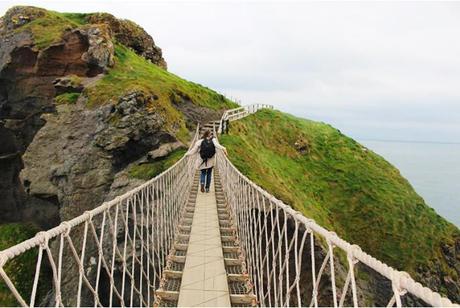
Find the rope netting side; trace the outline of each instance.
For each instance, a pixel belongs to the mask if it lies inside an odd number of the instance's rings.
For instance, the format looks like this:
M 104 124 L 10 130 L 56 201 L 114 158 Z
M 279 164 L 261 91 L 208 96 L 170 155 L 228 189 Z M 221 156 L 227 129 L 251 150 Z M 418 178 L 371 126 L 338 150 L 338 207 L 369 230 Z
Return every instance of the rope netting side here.
M 158 287 L 166 260 L 177 230 L 179 220 L 184 213 L 187 200 L 195 172 L 196 158 L 191 156 L 184 156 L 170 168 L 142 185 L 71 220 L 63 222 L 58 226 L 47 231 L 39 232 L 35 237 L 0 252 L 0 276 L 16 301 L 16 305 L 27 306 L 43 305 L 53 306 L 152 306 L 155 300 L 155 291 Z M 30 288 L 25 289 L 22 281 L 15 281 L 10 265 L 27 254 L 36 257 L 36 265 Z M 197 139 L 197 132 L 191 144 Z
M 377 296 L 360 291 L 357 286 L 358 270 L 365 267 L 371 269 L 389 283 L 389 291 L 382 305 L 402 307 L 405 298 L 411 294 L 417 304 L 427 304 L 435 306 L 455 306 L 448 299 L 414 281 L 407 273 L 398 271 L 390 267 L 362 251 L 359 246 L 353 245 L 339 238 L 336 234 L 325 229 L 262 189 L 242 174 L 228 159 L 222 151 L 217 151 L 217 165 L 233 222 L 237 227 L 238 239 L 242 248 L 248 272 L 252 280 L 254 292 L 261 306 L 331 306 L 335 307 L 369 305 L 368 297 Z

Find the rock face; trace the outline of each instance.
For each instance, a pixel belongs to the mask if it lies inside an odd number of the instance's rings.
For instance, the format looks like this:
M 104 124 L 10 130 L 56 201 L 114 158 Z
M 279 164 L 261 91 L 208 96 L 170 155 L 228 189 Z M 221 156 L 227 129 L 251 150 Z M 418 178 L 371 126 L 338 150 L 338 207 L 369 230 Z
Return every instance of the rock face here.
M 96 72 L 98 68 L 101 72 L 105 69 L 113 66 L 114 62 L 113 57 L 114 51 L 114 47 L 111 39 L 110 29 L 105 25 L 90 25 L 84 28 L 75 30 L 83 37 L 85 37 L 88 43 L 88 47 L 86 51 L 82 54 L 81 59 L 86 62 L 89 66 L 93 66 L 96 70 Z
M 21 168 L 22 168 L 22 163 L 20 157 L 20 152 L 15 139 L 14 135 L 0 124 L 0 138 L 2 145 L 0 148 L 0 175 L 0 195 L 3 199 L 0 203 L 0 221 L 14 221 L 20 219 L 20 213 L 22 209 L 22 205 L 25 200 L 25 195 L 20 184 L 18 176 Z
M 113 163 L 117 168 L 121 168 L 145 155 L 149 150 L 157 148 L 163 143 L 171 142 L 176 140 L 174 136 L 162 131 L 165 121 L 159 114 L 148 111 L 147 107 L 155 101 L 155 96 L 147 96 L 141 92 L 134 92 L 120 98 L 118 103 L 114 105 L 107 105 L 100 109 L 98 114 L 100 118 L 106 121 L 110 121 L 111 125 L 104 128 L 94 137 L 95 144 L 104 150 L 113 157 Z
M 9 149 L 23 155 L 37 132 L 46 122 L 46 118 L 41 115 L 56 112 L 53 100 L 56 93 L 55 80 L 67 76 L 92 77 L 102 73 L 113 64 L 113 55 L 114 51 L 110 31 L 106 25 L 89 25 L 63 33 L 62 41 L 42 50 L 36 48 L 32 34 L 28 31 L 19 31 L 21 26 L 43 16 L 46 12 L 40 9 L 27 7 L 15 7 L 9 11 L 2 20 L 0 30 L 2 44 L 0 48 L 0 118 L 5 136 L 9 136 Z M 9 158 L 8 169 L 3 171 L 1 177 L 3 194 L 10 195 L 2 203 L 2 212 L 3 222 L 16 220 L 21 216 L 31 218 L 36 209 L 41 208 L 37 213 L 47 213 L 45 217 L 37 216 L 38 222 L 45 221 L 44 227 L 57 223 L 58 198 L 56 190 L 46 185 L 47 181 L 41 181 L 45 175 L 40 174 L 39 181 L 31 182 L 27 180 L 23 189 L 19 184 L 18 172 L 22 167 L 20 156 L 16 158 Z M 22 190 L 28 193 L 27 202 L 19 195 Z M 31 205 L 35 210 L 30 212 L 26 204 Z M 36 185 L 42 186 L 39 190 Z M 25 211 L 21 214 L 20 208 Z
M 87 18 L 90 23 L 95 24 L 105 23 L 109 26 L 118 42 L 126 46 L 130 47 L 138 54 L 151 61 L 155 64 L 166 69 L 167 65 L 162 55 L 162 52 L 160 48 L 156 46 L 151 36 L 143 29 L 139 26 L 131 21 L 127 20 L 121 20 L 114 17 L 113 15 L 105 13 L 95 13 L 97 14 L 92 14 Z
M 192 132 L 197 122 L 204 122 L 218 117 L 224 112 L 196 106 L 191 100 L 173 101 L 167 94 L 162 96 L 155 91 L 168 93 L 169 89 L 147 90 L 141 87 L 128 88 L 117 97 L 100 101 L 90 107 L 88 101 L 89 94 L 84 91 L 115 70 L 115 42 L 131 48 L 139 55 L 166 69 L 161 50 L 144 30 L 130 21 L 120 20 L 108 14 L 91 14 L 86 16 L 86 24 L 73 23 L 62 14 L 31 7 L 14 7 L 0 21 L 0 154 L 0 223 L 15 222 L 33 222 L 42 229 L 48 229 L 77 216 L 143 183 L 143 181 L 131 177 L 128 171 L 131 165 L 163 158 L 176 149 L 185 147 L 183 142 L 187 137 L 184 122 Z M 70 251 L 64 251 L 62 298 L 73 299 L 79 271 L 73 262 L 65 262 L 73 256 Z M 54 20 L 47 17 L 65 21 L 58 33 L 53 33 L 53 40 L 38 44 L 37 33 L 32 26 L 38 21 L 54 27 Z M 74 244 L 80 248 L 82 241 L 82 230 L 74 230 L 72 237 Z M 88 242 L 86 247 L 88 255 L 97 255 L 97 245 Z M 46 298 L 41 300 L 42 304 L 53 305 L 51 293 Z M 92 280 L 95 269 L 90 267 L 88 277 Z M 57 251 L 54 241 L 50 249 Z M 118 56 L 117 65 L 124 65 Z M 155 66 L 143 60 L 143 65 Z M 93 305 L 89 300 L 81 305 Z M 192 91 L 210 91 L 197 89 L 196 85 Z M 83 298 L 91 298 L 90 294 L 84 294 Z M 76 305 L 70 301 L 65 305 Z M 149 76 L 143 78 L 150 82 Z M 178 140 L 179 131 L 182 141 Z
M 103 104 L 98 108 L 89 110 L 85 105 L 85 99 L 83 94 L 75 105 L 55 105 L 55 96 L 67 93 L 80 93 L 93 81 L 106 73 L 114 64 L 114 41 L 124 44 L 159 66 L 167 68 L 161 50 L 144 30 L 130 21 L 117 19 L 109 14 L 92 14 L 87 17 L 87 24 L 62 29 L 61 39 L 44 47 L 37 48 L 34 33 L 26 25 L 50 13 L 45 10 L 33 7 L 13 7 L 0 20 L 0 127 L 0 137 L 2 144 L 0 151 L 0 222 L 32 221 L 44 228 L 52 227 L 62 220 L 71 218 L 102 203 L 108 196 L 113 196 L 112 188 L 119 192 L 121 187 L 131 187 L 131 182 L 139 181 L 114 175 L 126 175 L 122 168 L 143 157 L 148 160 L 162 144 L 174 144 L 178 139 L 165 130 L 163 116 L 149 108 L 159 97 L 155 95 L 148 95 L 140 91 L 134 91 L 119 98 L 118 102 Z M 156 152 L 165 152 L 163 147 Z

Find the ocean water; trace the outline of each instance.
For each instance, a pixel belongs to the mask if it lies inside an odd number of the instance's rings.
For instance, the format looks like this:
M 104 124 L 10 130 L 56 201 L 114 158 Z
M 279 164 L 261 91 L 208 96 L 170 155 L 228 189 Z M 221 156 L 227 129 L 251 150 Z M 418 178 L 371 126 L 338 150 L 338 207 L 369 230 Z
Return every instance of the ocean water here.
M 362 144 L 382 156 L 388 161 L 398 168 L 403 176 L 409 181 L 419 195 L 423 197 L 426 203 L 438 213 L 449 221 L 460 227 L 460 144 L 409 142 L 357 140 Z

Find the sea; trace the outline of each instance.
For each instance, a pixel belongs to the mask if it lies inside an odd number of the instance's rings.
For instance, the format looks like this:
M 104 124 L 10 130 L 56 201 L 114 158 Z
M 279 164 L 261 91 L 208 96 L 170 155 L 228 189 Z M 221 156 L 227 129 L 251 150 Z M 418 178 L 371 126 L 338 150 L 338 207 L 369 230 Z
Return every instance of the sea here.
M 398 168 L 403 176 L 409 181 L 419 195 L 423 197 L 426 203 L 431 207 L 435 209 L 437 213 L 460 228 L 460 143 L 411 142 L 405 141 L 363 140 L 358 140 L 360 143 L 377 153 Z

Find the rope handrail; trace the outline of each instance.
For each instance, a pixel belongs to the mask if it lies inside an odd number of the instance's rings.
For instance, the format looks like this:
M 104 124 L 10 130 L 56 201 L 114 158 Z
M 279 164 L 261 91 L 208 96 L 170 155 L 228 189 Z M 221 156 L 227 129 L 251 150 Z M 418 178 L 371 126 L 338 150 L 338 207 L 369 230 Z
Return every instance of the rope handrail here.
M 57 226 L 47 231 L 40 232 L 34 237 L 0 252 L 0 276 L 21 306 L 34 306 L 37 302 L 44 265 L 48 266 L 52 283 L 45 297 L 48 301 L 37 303 L 51 306 L 152 306 L 157 298 L 155 292 L 163 279 L 163 271 L 168 261 L 168 254 L 178 231 L 178 223 L 184 214 L 195 171 L 197 155 L 185 155 L 175 164 L 152 179 L 120 196 Z M 402 306 L 405 294 L 409 293 L 424 302 L 434 306 L 456 306 L 451 301 L 416 282 L 406 273 L 392 268 L 362 251 L 360 247 L 349 243 L 276 198 L 244 176 L 230 161 L 221 150 L 217 150 L 217 164 L 226 200 L 242 251 L 242 260 L 252 281 L 254 290 L 260 304 L 264 306 L 312 306 L 327 305 L 336 307 L 347 305 L 358 306 L 363 299 L 357 287 L 358 282 L 355 272 L 359 264 L 365 265 L 390 281 L 392 296 L 387 301 L 388 306 Z M 32 287 L 29 293 L 20 292 L 6 270 L 8 263 L 27 251 L 37 249 L 37 261 Z M 219 127 L 219 131 L 224 120 L 233 121 L 242 118 L 263 108 L 274 108 L 270 105 L 254 104 L 224 112 Z M 338 268 L 347 273 L 344 282 L 335 274 Z M 199 129 L 198 125 L 191 146 L 197 141 Z M 327 296 L 320 296 L 325 286 Z M 334 249 L 340 249 L 341 253 L 334 254 Z M 346 262 L 339 258 L 345 254 Z
M 53 287 L 49 286 L 53 293 L 53 302 L 46 302 L 46 306 L 62 306 L 66 305 L 77 306 L 102 306 L 103 299 L 99 298 L 101 276 L 108 276 L 110 291 L 109 306 L 115 302 L 120 306 L 151 306 L 155 300 L 155 291 L 162 279 L 162 275 L 180 218 L 183 214 L 195 171 L 196 157 L 184 155 L 175 164 L 148 181 L 118 197 L 80 215 L 49 230 L 40 232 L 32 238 L 4 250 L 0 252 L 0 275 L 19 305 L 24 306 L 34 306 L 37 299 L 40 278 L 43 274 L 43 264 L 47 263 L 51 267 Z M 21 294 L 5 268 L 9 261 L 31 249 L 38 249 L 35 275 L 31 293 Z M 63 298 L 63 278 L 68 281 L 74 279 L 79 289 L 75 298 Z M 198 125 L 190 146 L 193 146 L 199 135 Z M 75 285 L 67 291 L 66 296 L 75 295 Z M 70 233 L 79 228 L 80 234 Z M 122 282 L 114 281 L 122 275 Z M 65 265 L 63 259 L 72 263 Z M 69 271 L 63 270 L 63 266 L 69 268 Z M 92 273 L 96 265 L 98 270 Z M 88 256 L 88 251 L 95 254 Z M 137 256 L 140 249 L 141 255 Z
M 41 232 L 34 237 L 30 239 L 8 248 L 0 252 L 0 266 L 4 265 L 7 260 L 18 255 L 19 250 L 21 254 L 34 246 L 41 243 L 44 237 L 51 239 L 64 232 L 69 228 L 75 227 L 91 217 L 95 216 L 103 212 L 105 209 L 110 208 L 121 201 L 125 200 L 158 180 L 174 169 L 184 161 L 187 157 L 185 155 L 171 166 L 153 178 L 127 192 L 107 202 L 102 203 L 101 205 L 78 216 L 66 222 L 46 231 Z M 193 145 L 199 135 L 199 130 L 197 126 L 196 132 L 192 140 L 191 145 Z
M 344 305 L 350 282 L 352 295 L 349 303 L 358 306 L 358 297 L 355 278 L 355 267 L 359 262 L 374 270 L 387 279 L 391 281 L 393 295 L 388 302 L 389 306 L 402 306 L 401 297 L 408 292 L 432 306 L 442 306 L 446 307 L 457 306 L 448 299 L 416 282 L 405 272 L 398 271 L 366 253 L 357 245 L 353 245 L 342 239 L 336 234 L 327 230 L 269 193 L 250 180 L 235 167 L 221 150 L 217 150 L 217 167 L 221 176 L 221 180 L 233 218 L 237 223 L 237 232 L 242 243 L 243 251 L 246 258 L 248 270 L 254 284 L 255 292 L 261 305 L 266 306 L 288 306 L 295 305 L 299 306 L 311 305 L 318 306 L 318 288 L 326 266 L 330 267 L 330 279 L 333 299 L 326 304 L 335 307 Z M 311 302 L 305 303 L 305 297 L 301 296 L 300 288 L 301 284 L 302 262 L 299 262 L 304 256 L 307 243 L 306 238 L 310 235 L 310 253 L 312 277 Z M 334 269 L 334 248 L 339 248 L 346 254 L 348 269 L 347 277 L 340 296 L 338 295 Z M 320 270 L 316 274 L 316 265 L 315 236 L 320 235 L 327 246 L 327 253 Z M 224 117 L 230 115 L 235 119 L 241 118 L 267 107 L 263 106 L 254 106 L 247 109 L 239 108 L 234 112 L 228 112 Z M 289 219 L 294 232 L 288 236 Z M 280 222 L 274 215 L 278 218 L 281 210 L 284 222 Z M 290 275 L 289 267 L 294 268 L 295 275 Z M 294 259 L 294 267 L 289 262 L 290 258 Z M 265 251 L 260 249 L 265 245 Z
M 233 109 L 227 110 L 224 112 L 219 123 L 219 126 L 217 132 L 222 133 L 223 125 L 224 121 L 228 120 L 231 121 L 237 120 L 249 114 L 253 113 L 262 108 L 273 109 L 273 105 L 263 104 L 252 104 Z

